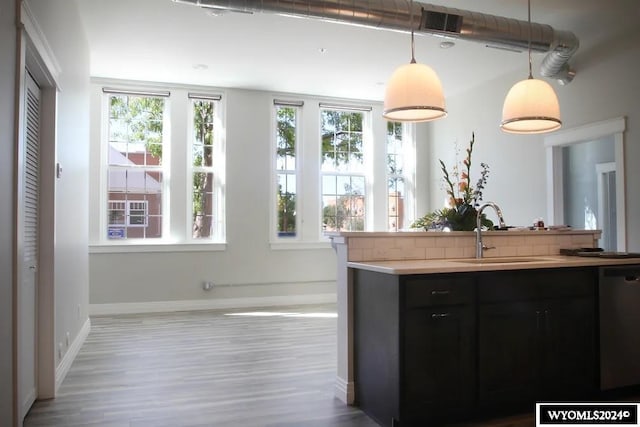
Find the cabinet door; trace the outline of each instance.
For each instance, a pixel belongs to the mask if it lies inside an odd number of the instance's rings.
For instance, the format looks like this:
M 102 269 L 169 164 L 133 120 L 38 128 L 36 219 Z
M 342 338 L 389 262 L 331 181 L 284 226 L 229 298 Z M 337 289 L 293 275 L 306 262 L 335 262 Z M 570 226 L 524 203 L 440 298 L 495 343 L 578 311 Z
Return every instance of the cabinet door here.
M 403 421 L 445 419 L 449 420 L 462 417 L 465 410 L 473 405 L 475 385 L 474 320 L 474 312 L 472 306 L 444 306 L 409 310 L 405 313 L 403 371 L 404 398 L 402 405 Z
M 562 299 L 550 301 L 545 305 L 544 314 L 544 346 L 542 350 L 544 379 L 546 383 L 544 389 L 543 399 L 550 399 L 570 400 L 585 397 L 596 391 L 597 387 L 595 348 L 595 304 L 592 298 L 581 298 L 579 299 Z
M 540 367 L 539 351 L 541 344 L 541 337 L 539 330 L 541 321 L 540 308 L 536 303 L 526 302 L 503 303 L 480 305 L 478 316 L 478 355 L 479 401 L 481 406 L 501 408 L 508 404 L 533 401 L 538 383 L 538 374 Z

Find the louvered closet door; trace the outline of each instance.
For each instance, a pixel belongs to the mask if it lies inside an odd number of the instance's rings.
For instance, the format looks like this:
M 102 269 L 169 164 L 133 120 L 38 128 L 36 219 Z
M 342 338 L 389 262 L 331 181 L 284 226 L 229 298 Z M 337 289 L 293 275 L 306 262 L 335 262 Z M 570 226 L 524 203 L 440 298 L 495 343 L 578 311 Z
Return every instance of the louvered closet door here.
M 26 80 L 23 139 L 23 149 L 22 202 L 20 207 L 22 220 L 22 246 L 23 250 L 22 269 L 22 278 L 18 295 L 19 301 L 19 312 L 18 379 L 21 419 L 25 416 L 37 397 L 36 354 L 37 356 L 36 333 L 37 320 L 36 315 L 38 264 L 38 237 L 40 146 L 40 89 L 28 72 Z

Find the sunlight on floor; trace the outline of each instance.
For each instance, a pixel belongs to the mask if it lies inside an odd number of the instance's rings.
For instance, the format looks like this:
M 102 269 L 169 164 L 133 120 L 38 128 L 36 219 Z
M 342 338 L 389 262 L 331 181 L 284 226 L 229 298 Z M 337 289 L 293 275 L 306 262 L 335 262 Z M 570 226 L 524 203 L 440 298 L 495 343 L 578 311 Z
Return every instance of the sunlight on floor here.
M 251 312 L 229 313 L 224 314 L 227 316 L 237 316 L 260 317 L 283 317 L 306 318 L 337 318 L 337 313 L 326 312 L 310 313 L 284 312 L 259 311 L 257 312 Z

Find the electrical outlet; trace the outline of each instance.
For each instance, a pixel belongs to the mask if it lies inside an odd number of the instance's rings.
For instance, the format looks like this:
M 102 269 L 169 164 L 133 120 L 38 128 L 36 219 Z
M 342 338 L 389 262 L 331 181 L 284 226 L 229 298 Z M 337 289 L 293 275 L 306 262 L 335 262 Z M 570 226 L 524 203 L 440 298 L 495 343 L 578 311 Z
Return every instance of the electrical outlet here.
M 67 331 L 66 334 L 66 347 L 68 348 L 70 345 L 70 332 Z
M 209 291 L 213 289 L 214 287 L 214 283 L 210 281 L 205 281 L 203 284 L 203 288 L 205 291 Z
M 63 355 L 63 345 L 61 341 L 58 346 L 58 358 L 61 359 L 62 359 Z

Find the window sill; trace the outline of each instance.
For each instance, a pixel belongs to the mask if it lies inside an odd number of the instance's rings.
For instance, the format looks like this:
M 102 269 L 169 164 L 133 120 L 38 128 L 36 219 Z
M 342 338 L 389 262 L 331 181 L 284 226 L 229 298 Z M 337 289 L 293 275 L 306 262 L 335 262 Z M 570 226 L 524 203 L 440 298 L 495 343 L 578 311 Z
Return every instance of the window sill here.
M 310 250 L 327 249 L 331 249 L 331 242 L 327 241 L 310 242 L 296 241 L 292 241 L 290 242 L 271 242 L 270 245 L 271 250 Z
M 89 244 L 89 254 L 102 253 L 143 253 L 166 252 L 202 252 L 225 251 L 228 243 L 213 243 L 207 242 L 205 243 L 128 243 L 124 244 L 120 243 L 111 243 Z

